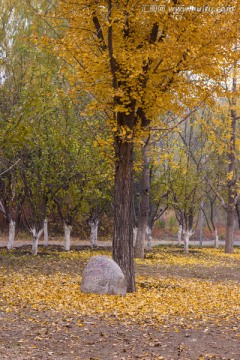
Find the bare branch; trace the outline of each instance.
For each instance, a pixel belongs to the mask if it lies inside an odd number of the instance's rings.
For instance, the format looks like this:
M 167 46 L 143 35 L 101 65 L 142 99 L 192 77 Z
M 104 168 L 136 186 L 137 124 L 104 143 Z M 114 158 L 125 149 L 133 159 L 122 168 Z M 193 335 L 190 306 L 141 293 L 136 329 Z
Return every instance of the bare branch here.
M 0 172 L 0 177 L 11 170 L 11 169 L 19 163 L 21 159 L 19 159 L 7 169 L 3 172 L 1 174 Z

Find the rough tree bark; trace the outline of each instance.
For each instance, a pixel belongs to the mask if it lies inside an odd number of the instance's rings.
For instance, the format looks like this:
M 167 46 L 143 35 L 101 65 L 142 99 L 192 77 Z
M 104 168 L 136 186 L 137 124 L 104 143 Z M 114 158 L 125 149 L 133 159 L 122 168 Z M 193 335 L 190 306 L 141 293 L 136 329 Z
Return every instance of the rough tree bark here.
M 126 278 L 127 290 L 129 292 L 133 292 L 136 290 L 134 270 L 133 243 L 133 142 L 124 141 L 119 137 L 116 136 L 115 141 L 116 162 L 115 175 L 114 202 L 114 225 L 113 248 L 113 258 L 118 264 L 122 270 Z

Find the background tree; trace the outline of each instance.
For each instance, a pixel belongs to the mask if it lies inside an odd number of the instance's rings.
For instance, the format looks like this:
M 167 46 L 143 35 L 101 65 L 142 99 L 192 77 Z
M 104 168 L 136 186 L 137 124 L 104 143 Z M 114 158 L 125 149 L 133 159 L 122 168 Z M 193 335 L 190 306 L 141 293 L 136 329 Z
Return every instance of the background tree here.
M 236 86 L 236 82 L 232 76 L 232 68 L 226 74 L 225 82 L 222 83 L 223 88 L 222 93 L 223 97 L 218 99 L 212 109 L 208 108 L 201 120 L 202 128 L 209 143 L 209 154 L 201 166 L 199 166 L 195 155 L 189 148 L 188 151 L 194 163 L 199 169 L 203 177 L 206 184 L 210 187 L 212 192 L 216 195 L 226 213 L 227 218 L 226 223 L 226 233 L 225 252 L 233 252 L 234 219 L 236 212 L 236 206 L 239 196 L 238 176 L 239 160 L 239 144 L 237 140 L 239 132 L 237 112 L 238 106 L 238 92 Z M 231 90 L 234 84 L 235 91 Z
M 17 166 L 16 162 L 13 163 L 4 161 L 2 163 L 6 166 L 0 178 L 0 191 L 1 195 L 0 206 L 0 211 L 8 222 L 9 230 L 8 242 L 7 246 L 8 250 L 13 249 L 15 240 L 16 226 L 21 216 L 25 195 L 23 186 Z
M 10 1 L 6 0 L 1 2 L 0 34 L 1 38 L 0 54 L 1 58 L 1 75 L 0 94 L 1 98 L 0 107 L 0 150 L 2 166 L 8 165 L 11 172 L 4 172 L 4 176 L 2 179 L 2 209 L 9 222 L 9 242 L 8 247 L 12 249 L 14 240 L 16 217 L 19 217 L 19 211 L 23 202 L 25 192 L 23 190 L 24 187 L 19 175 L 19 167 L 27 140 L 32 129 L 33 122 L 38 120 L 46 114 L 43 103 L 43 96 L 47 88 L 44 88 L 44 82 L 47 73 L 49 74 L 50 70 L 46 71 L 45 67 L 46 63 L 50 64 L 50 57 L 45 54 L 40 54 L 30 43 L 30 37 L 32 32 L 31 25 L 32 15 L 25 3 L 21 5 L 16 1 Z

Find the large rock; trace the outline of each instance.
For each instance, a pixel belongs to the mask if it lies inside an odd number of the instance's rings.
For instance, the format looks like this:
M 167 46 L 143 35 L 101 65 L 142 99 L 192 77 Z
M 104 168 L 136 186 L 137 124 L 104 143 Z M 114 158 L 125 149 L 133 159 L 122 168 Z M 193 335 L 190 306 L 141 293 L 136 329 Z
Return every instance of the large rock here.
M 124 274 L 116 262 L 110 258 L 106 256 L 101 255 L 92 257 L 88 262 L 86 267 L 83 272 L 81 287 L 81 291 L 86 293 L 107 294 L 121 295 L 124 296 L 126 295 L 126 286 Z

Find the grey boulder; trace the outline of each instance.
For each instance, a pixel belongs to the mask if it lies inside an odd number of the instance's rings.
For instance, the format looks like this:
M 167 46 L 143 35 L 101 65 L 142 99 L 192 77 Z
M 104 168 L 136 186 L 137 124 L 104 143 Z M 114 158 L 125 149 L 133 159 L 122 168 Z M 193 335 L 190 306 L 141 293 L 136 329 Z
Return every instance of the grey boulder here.
M 82 279 L 81 287 L 81 291 L 85 293 L 108 294 L 120 295 L 125 296 L 126 294 L 126 284 L 124 275 L 121 269 L 117 263 L 113 260 L 107 256 L 99 255 L 90 258 L 83 272 Z

